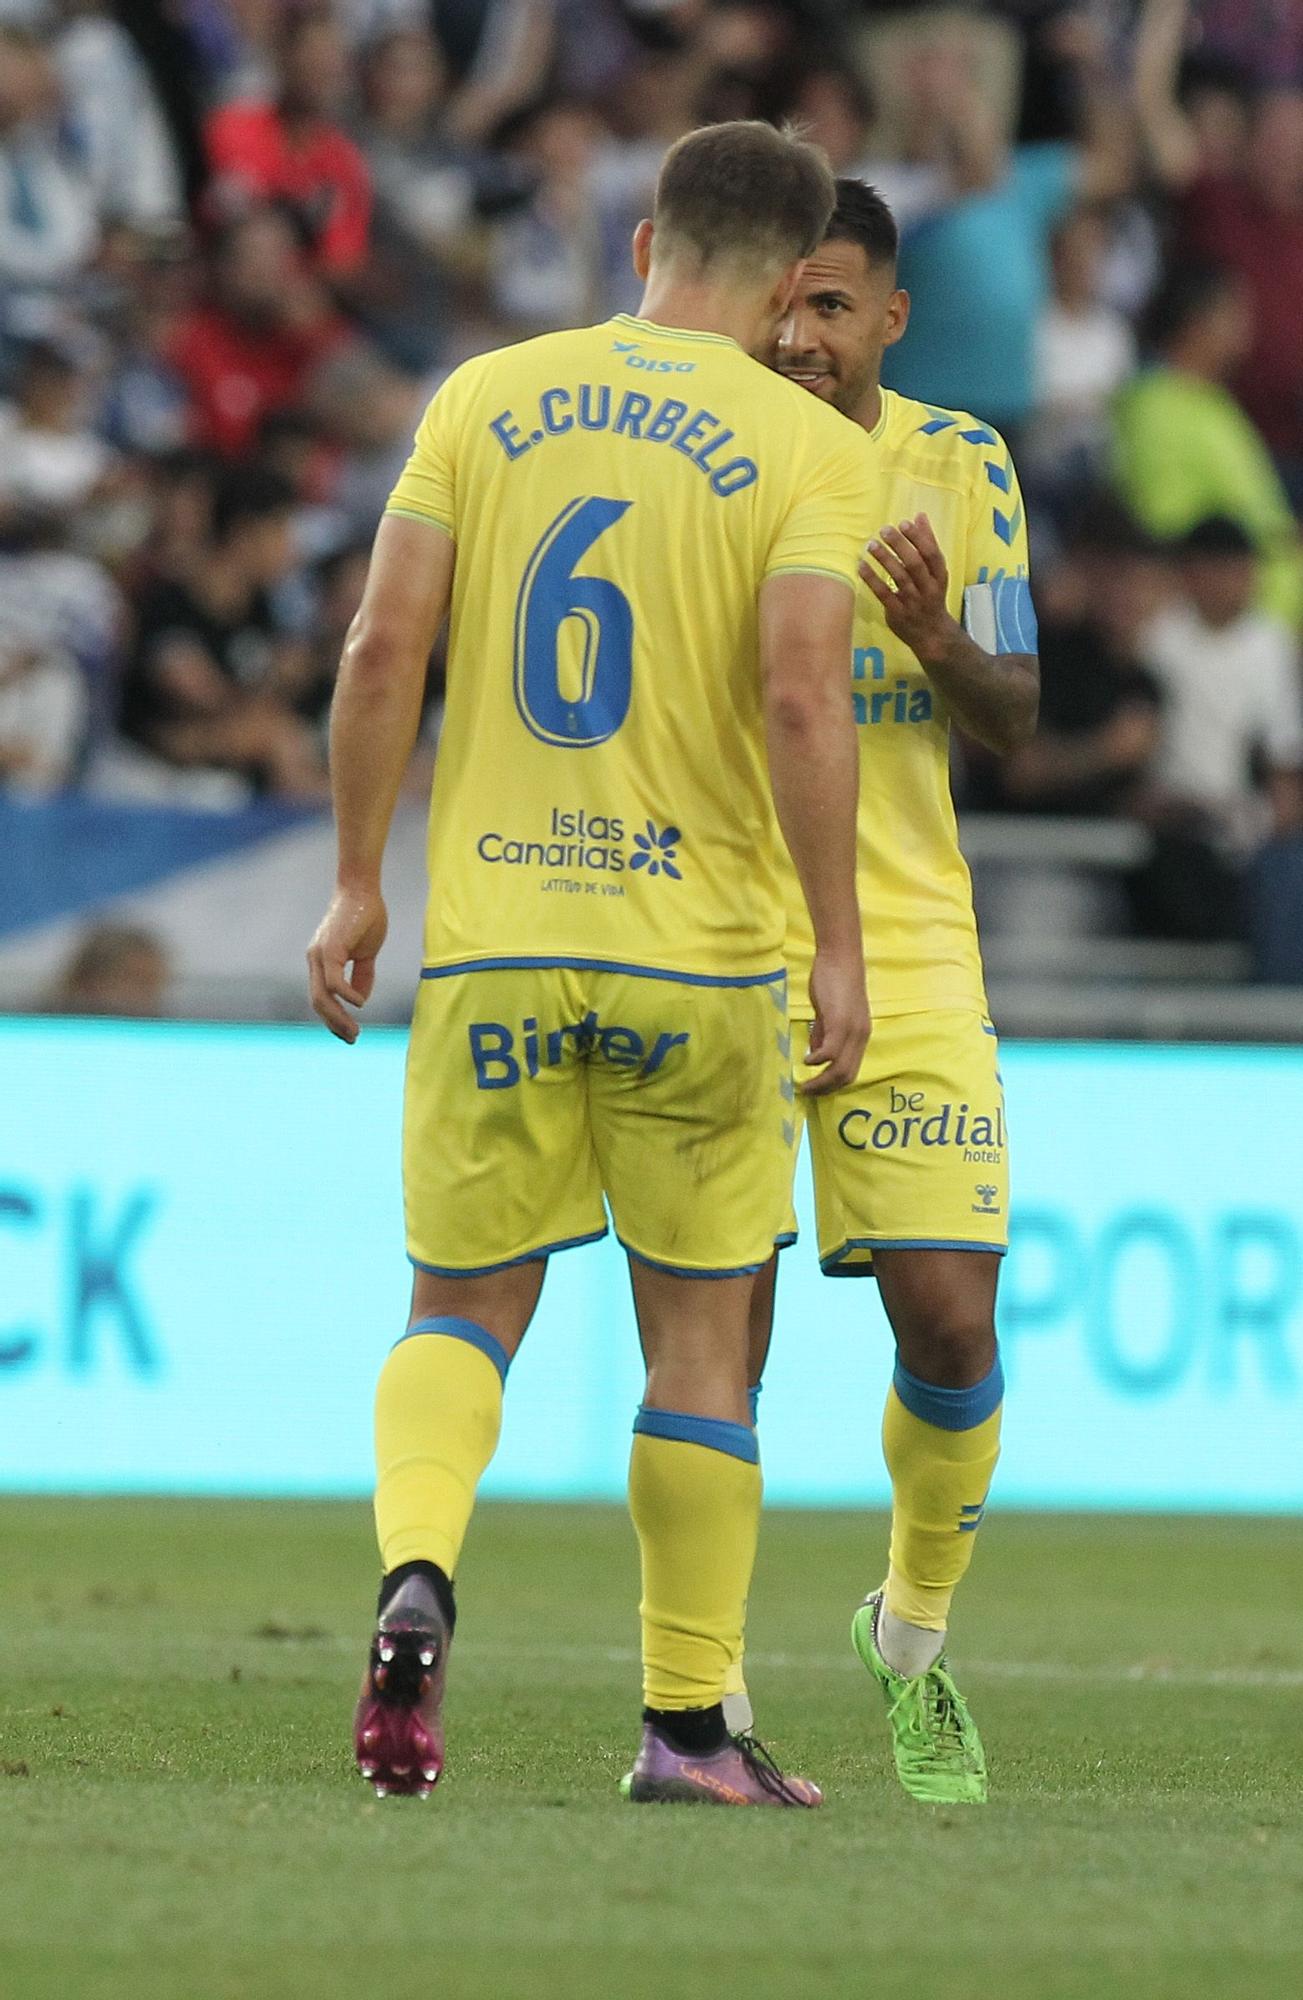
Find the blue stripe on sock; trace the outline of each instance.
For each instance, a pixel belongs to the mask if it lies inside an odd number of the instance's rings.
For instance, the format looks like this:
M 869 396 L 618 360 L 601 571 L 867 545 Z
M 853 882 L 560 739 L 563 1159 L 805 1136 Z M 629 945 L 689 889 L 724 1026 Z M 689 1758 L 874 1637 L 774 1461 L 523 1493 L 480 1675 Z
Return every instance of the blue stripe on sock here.
M 748 1389 L 748 1399 L 751 1421 L 753 1431 L 757 1426 L 758 1418 L 758 1405 L 763 1383 L 757 1383 Z
M 940 1429 L 957 1432 L 977 1427 L 993 1415 L 1003 1399 L 1004 1381 L 999 1355 L 987 1377 L 971 1387 L 955 1389 L 925 1383 L 910 1373 L 898 1362 L 893 1377 L 894 1389 L 904 1407 L 919 1420 Z
M 700 1445 L 754 1464 L 759 1462 L 758 1444 L 754 1431 L 741 1424 L 643 1406 L 638 1411 L 633 1427 L 634 1433 Z
M 495 1336 L 478 1323 L 460 1316 L 441 1315 L 416 1322 L 400 1337 L 400 1341 L 420 1335 L 440 1335 L 461 1340 L 477 1349 L 491 1361 L 504 1384 L 510 1363 L 505 1349 Z

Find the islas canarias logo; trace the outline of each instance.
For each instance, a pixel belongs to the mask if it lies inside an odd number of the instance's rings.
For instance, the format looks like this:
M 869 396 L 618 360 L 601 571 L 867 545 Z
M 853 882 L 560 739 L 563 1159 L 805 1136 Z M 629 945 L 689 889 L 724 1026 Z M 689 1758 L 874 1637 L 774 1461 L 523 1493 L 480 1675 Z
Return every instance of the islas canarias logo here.
M 491 865 L 579 874 L 599 873 L 612 876 L 630 873 L 677 882 L 683 880 L 680 851 L 684 836 L 679 826 L 646 818 L 639 829 L 630 832 L 630 823 L 622 816 L 553 807 L 542 833 L 495 829 L 481 834 L 476 841 L 477 857 Z
M 634 833 L 635 851 L 631 858 L 630 866 L 634 870 L 645 869 L 650 876 L 655 877 L 661 873 L 675 881 L 683 880 L 677 861 L 677 849 L 682 837 L 680 829 L 674 825 L 658 830 L 654 822 L 648 818 L 645 824 L 645 832 Z

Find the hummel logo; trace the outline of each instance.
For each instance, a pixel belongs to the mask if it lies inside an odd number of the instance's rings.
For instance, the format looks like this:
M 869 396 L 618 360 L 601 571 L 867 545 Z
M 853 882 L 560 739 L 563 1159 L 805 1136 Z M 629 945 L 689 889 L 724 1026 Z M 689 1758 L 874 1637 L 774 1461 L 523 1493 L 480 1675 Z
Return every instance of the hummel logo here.
M 981 1199 L 983 1207 L 990 1208 L 994 1203 L 998 1190 L 993 1184 L 980 1184 L 974 1189 Z

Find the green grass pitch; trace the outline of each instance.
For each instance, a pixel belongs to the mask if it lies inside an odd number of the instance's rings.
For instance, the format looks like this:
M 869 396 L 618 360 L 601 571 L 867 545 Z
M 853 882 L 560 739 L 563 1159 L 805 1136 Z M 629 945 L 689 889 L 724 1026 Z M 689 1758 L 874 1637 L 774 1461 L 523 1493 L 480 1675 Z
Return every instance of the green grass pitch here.
M 362 1506 L 17 1500 L 0 1503 L 0 1992 L 6 2000 L 576 2000 L 842 2000 L 1265 2000 L 1303 1993 L 1303 1568 L 1299 1522 L 992 1516 L 961 1602 L 954 1658 L 987 1740 L 994 1802 L 984 1811 L 923 1809 L 897 1792 L 875 1693 L 850 1654 L 846 1627 L 857 1593 L 879 1580 L 882 1520 L 775 1512 L 767 1520 L 752 1611 L 753 1685 L 762 1731 L 783 1759 L 823 1781 L 829 1805 L 819 1814 L 627 1807 L 615 1790 L 637 1738 L 633 1539 L 622 1514 L 602 1508 L 485 1507 L 471 1531 L 451 1673 L 449 1770 L 433 1800 L 377 1802 L 350 1770 L 348 1721 L 368 1620 L 375 1559 Z

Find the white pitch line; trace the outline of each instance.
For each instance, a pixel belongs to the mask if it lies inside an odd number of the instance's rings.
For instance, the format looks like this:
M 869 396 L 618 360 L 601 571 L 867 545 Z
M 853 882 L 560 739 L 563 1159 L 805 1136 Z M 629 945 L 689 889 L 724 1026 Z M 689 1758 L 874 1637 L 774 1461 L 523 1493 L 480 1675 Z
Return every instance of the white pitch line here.
M 1303 1669 L 1225 1668 L 1187 1668 L 1145 1663 L 1091 1667 L 1064 1662 L 986 1661 L 959 1657 L 957 1670 L 976 1678 L 1107 1686 L 1162 1686 L 1192 1689 L 1303 1689 Z M 531 1647 L 527 1656 L 511 1647 L 492 1642 L 463 1641 L 458 1652 L 498 1659 L 530 1657 L 567 1665 L 597 1658 L 612 1664 L 637 1666 L 641 1657 L 633 1648 Z M 797 1655 L 779 1652 L 747 1652 L 747 1664 L 762 1671 L 863 1674 L 861 1663 L 851 1655 Z
M 1059 1662 L 1034 1663 L 1013 1661 L 970 1662 L 966 1666 L 975 1676 L 1016 1680 L 1038 1680 L 1089 1683 L 1104 1685 L 1151 1685 L 1203 1689 L 1238 1688 L 1287 1689 L 1303 1687 L 1303 1669 L 1227 1668 L 1186 1668 L 1140 1662 L 1125 1666 L 1085 1668 Z
M 982 1660 L 960 1654 L 953 1662 L 961 1678 L 971 1674 L 974 1679 L 1105 1687 L 1164 1687 L 1194 1690 L 1303 1690 L 1303 1668 L 1218 1667 L 1202 1668 L 1140 1662 L 1085 1666 L 1063 1661 Z M 518 1645 L 467 1637 L 457 1641 L 457 1658 L 527 1665 L 530 1660 L 563 1665 L 580 1665 L 597 1661 L 636 1669 L 641 1655 L 632 1647 Z M 801 1654 L 770 1651 L 747 1651 L 747 1665 L 763 1672 L 863 1675 L 864 1669 L 848 1648 L 845 1653 Z M 357 1644 L 351 1636 L 324 1632 L 303 1636 L 289 1631 L 267 1646 L 265 1634 L 226 1635 L 221 1643 L 234 1651 L 252 1639 L 267 1647 L 263 1658 L 285 1657 L 299 1647 L 351 1653 Z M 198 1632 L 192 1642 L 195 1649 L 212 1650 L 212 1636 Z M 174 1637 L 168 1643 L 175 1652 L 179 1641 Z M 19 1709 L 10 1714 L 45 1712 Z

